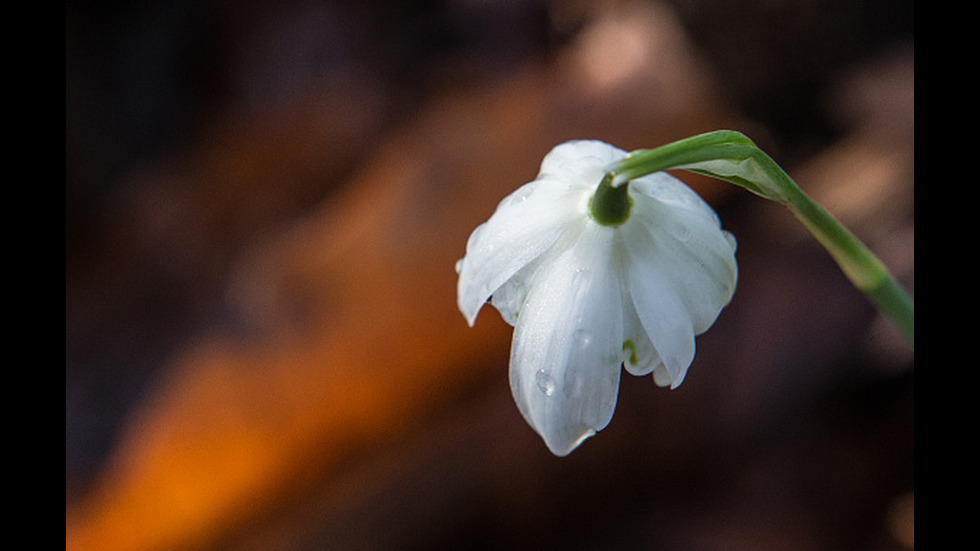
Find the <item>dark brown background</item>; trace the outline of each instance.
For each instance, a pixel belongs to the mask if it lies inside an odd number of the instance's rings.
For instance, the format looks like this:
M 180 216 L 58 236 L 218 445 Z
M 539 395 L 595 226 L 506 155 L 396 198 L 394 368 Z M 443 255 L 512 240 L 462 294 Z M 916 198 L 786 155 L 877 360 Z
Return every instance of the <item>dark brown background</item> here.
M 625 374 L 613 423 L 567 458 L 554 458 L 518 414 L 507 385 L 508 329 L 490 309 L 469 329 L 455 307 L 455 265 L 470 232 L 510 190 L 533 178 L 545 152 L 567 138 L 599 138 L 627 149 L 651 147 L 708 130 L 733 127 L 751 136 L 811 194 L 866 241 L 911 291 L 914 271 L 914 42 L 912 2 L 827 0 L 516 1 L 256 2 L 170 1 L 66 4 L 66 547 L 72 551 L 458 549 L 870 550 L 911 548 L 914 475 L 914 380 L 912 351 L 889 323 L 881 320 L 789 213 L 730 186 L 682 174 L 714 207 L 739 240 L 740 283 L 733 302 L 698 343 L 698 354 L 683 386 L 671 392 Z

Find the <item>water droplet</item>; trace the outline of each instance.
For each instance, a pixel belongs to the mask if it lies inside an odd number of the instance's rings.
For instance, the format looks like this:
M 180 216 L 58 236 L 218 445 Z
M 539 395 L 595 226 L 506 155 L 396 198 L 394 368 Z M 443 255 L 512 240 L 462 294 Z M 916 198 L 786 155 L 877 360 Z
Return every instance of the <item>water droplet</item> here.
M 547 396 L 551 396 L 555 390 L 555 385 L 554 381 L 548 373 L 543 369 L 541 369 L 536 372 L 535 379 L 536 384 L 539 390 Z

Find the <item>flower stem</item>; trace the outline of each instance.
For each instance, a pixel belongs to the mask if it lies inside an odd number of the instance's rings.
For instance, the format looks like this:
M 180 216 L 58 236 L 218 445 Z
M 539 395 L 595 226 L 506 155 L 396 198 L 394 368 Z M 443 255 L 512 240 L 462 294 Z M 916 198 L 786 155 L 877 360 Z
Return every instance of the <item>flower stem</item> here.
M 810 198 L 774 161 L 742 133 L 723 130 L 703 134 L 675 142 L 655 149 L 634 151 L 609 172 L 614 183 L 628 181 L 648 174 L 670 169 L 682 169 L 724 180 L 744 188 L 755 194 L 785 205 L 829 252 L 855 287 L 862 291 L 880 311 L 894 321 L 914 347 L 914 302 L 881 262 L 866 246 L 828 212 Z

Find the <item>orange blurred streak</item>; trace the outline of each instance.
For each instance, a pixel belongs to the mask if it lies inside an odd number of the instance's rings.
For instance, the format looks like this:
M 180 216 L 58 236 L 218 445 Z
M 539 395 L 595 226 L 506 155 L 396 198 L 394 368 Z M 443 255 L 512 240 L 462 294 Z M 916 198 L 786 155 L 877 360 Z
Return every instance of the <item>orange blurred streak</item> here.
M 499 322 L 470 331 L 454 307 L 454 264 L 460 240 L 427 246 L 391 232 L 390 222 L 399 220 L 401 178 L 369 173 L 365 181 L 353 184 L 356 193 L 318 220 L 332 228 L 302 236 L 295 245 L 304 250 L 277 260 L 300 265 L 297 270 L 317 272 L 330 295 L 329 330 L 319 331 L 309 340 L 295 338 L 243 346 L 217 339 L 190 353 L 159 392 L 160 399 L 135 424 L 101 497 L 76 519 L 86 524 L 68 522 L 69 549 L 159 549 L 208 542 L 276 496 L 276 486 L 303 483 L 289 478 L 336 462 L 379 439 L 403 437 L 422 414 L 449 397 L 447 390 L 482 373 L 465 368 L 492 347 L 506 345 L 507 331 Z M 411 254 L 391 254 L 407 245 Z M 402 162 L 384 165 L 404 169 Z
M 540 158 L 559 141 L 587 136 L 604 139 L 628 149 L 646 147 L 728 125 L 710 94 L 688 96 L 691 83 L 706 80 L 692 60 L 674 58 L 668 68 L 644 66 L 640 74 L 618 74 L 617 87 L 600 91 L 583 83 L 583 60 L 591 47 L 588 37 L 554 68 L 532 66 L 486 95 L 452 96 L 421 115 L 413 126 L 376 148 L 377 155 L 321 211 L 253 250 L 231 290 L 264 338 L 245 342 L 207 335 L 168 370 L 168 376 L 131 424 L 103 481 L 87 503 L 67 513 L 66 548 L 72 551 L 198 549 L 212 545 L 344 463 L 393 440 L 407 439 L 424 420 L 451 402 L 455 392 L 487 375 L 506 377 L 505 357 L 511 330 L 489 311 L 472 330 L 456 310 L 454 263 L 463 253 L 468 234 L 506 193 L 534 177 Z M 302 330 L 290 329 L 290 296 L 310 315 Z M 656 27 L 665 23 L 657 13 L 643 13 L 624 18 Z M 628 35 L 678 40 L 677 32 L 659 33 L 653 32 Z M 684 52 L 683 43 L 656 51 Z M 657 90 L 657 98 L 636 90 Z M 603 41 L 616 35 L 603 31 Z

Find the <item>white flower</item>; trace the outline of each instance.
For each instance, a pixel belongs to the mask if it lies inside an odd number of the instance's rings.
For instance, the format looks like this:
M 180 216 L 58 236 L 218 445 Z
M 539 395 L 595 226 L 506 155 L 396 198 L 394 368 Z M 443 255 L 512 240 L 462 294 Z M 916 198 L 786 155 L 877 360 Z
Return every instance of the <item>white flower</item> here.
M 652 375 L 657 385 L 676 388 L 683 380 L 695 354 L 695 336 L 707 330 L 731 299 L 737 279 L 734 237 L 722 230 L 716 214 L 692 189 L 663 171 L 630 181 L 627 189 L 633 203 L 627 219 L 605 226 L 592 217 L 589 203 L 604 175 L 628 153 L 600 141 L 571 141 L 557 146 L 543 159 L 539 176 L 504 199 L 489 220 L 477 227 L 468 240 L 465 257 L 458 263 L 458 306 L 471 327 L 488 298 L 507 323 L 515 327 L 510 359 L 510 378 L 513 395 L 522 414 L 555 455 L 564 456 L 611 421 L 617 399 L 621 364 L 633 375 Z

